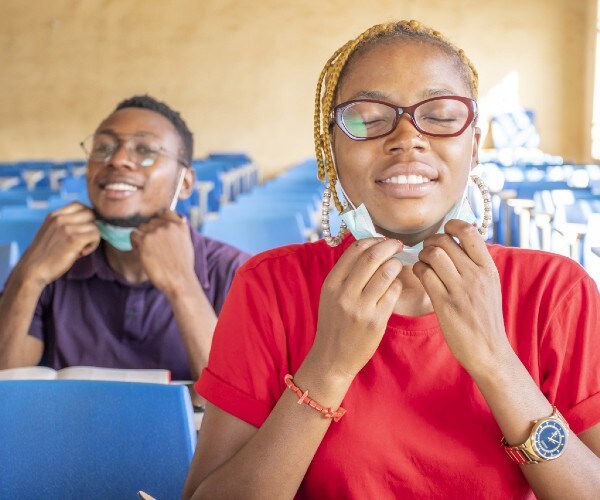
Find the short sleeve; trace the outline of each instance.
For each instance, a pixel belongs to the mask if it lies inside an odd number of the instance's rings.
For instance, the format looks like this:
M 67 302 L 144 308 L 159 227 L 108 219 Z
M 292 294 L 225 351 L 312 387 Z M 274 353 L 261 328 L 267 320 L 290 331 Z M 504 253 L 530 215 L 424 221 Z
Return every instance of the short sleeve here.
M 52 294 L 52 289 L 53 285 L 51 284 L 44 288 L 36 305 L 29 331 L 29 335 L 34 337 L 45 343 L 47 343 L 45 328 L 45 317 L 47 316 L 50 305 Z
M 286 350 L 284 329 L 273 284 L 269 273 L 252 266 L 245 265 L 238 270 L 218 320 L 211 347 L 209 362 L 195 386 L 196 391 L 219 408 L 257 427 L 261 426 L 281 396 L 282 390 L 279 381 L 283 379 L 286 363 Z
M 210 286 L 212 290 L 209 299 L 212 303 L 213 308 L 218 316 L 221 311 L 232 284 L 235 275 L 237 271 L 250 257 L 250 255 L 231 246 L 205 238 L 206 250 L 208 254 L 207 259 L 207 269 Z
M 541 388 L 549 401 L 556 405 L 569 423 L 573 431 L 578 434 L 600 423 L 600 295 L 594 281 L 589 276 L 585 275 L 574 283 L 554 310 L 541 341 L 540 358 L 540 365 L 542 372 Z

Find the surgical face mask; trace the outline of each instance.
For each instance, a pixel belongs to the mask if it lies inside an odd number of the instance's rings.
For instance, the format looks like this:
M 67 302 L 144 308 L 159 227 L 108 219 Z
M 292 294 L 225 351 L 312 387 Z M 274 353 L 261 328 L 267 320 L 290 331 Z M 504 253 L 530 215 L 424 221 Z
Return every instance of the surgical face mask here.
M 341 215 L 349 230 L 357 240 L 372 237 L 383 237 L 383 235 L 377 233 L 371 217 L 365 205 L 361 204 L 358 208 L 348 209 L 344 211 Z M 476 218 L 467 200 L 466 196 L 467 190 L 465 190 L 462 197 L 456 205 L 455 204 L 443 220 L 437 233 L 443 233 L 445 224 L 452 219 L 459 219 L 471 224 L 475 222 Z M 405 265 L 412 265 L 419 261 L 418 256 L 423 247 L 423 241 L 412 247 L 405 246 L 401 252 L 393 256 L 398 259 Z M 355 206 L 350 202 L 353 208 Z
M 100 220 L 96 220 L 95 223 L 100 232 L 101 238 L 106 241 L 119 251 L 127 252 L 132 251 L 131 234 L 136 227 L 123 227 L 114 225 Z M 183 169 L 180 176 L 176 190 L 170 205 L 171 212 L 175 209 L 185 176 L 186 170 Z

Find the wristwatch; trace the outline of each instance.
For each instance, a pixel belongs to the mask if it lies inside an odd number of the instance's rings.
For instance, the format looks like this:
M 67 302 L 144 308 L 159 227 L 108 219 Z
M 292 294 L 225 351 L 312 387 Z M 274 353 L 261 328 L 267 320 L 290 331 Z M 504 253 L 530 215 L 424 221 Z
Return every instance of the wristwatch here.
M 528 438 L 523 444 L 515 446 L 510 446 L 503 437 L 501 441 L 505 450 L 512 460 L 518 464 L 534 464 L 555 459 L 562 455 L 565 449 L 568 438 L 569 428 L 568 423 L 554 405 L 552 414 L 548 417 L 533 421 L 533 427 Z

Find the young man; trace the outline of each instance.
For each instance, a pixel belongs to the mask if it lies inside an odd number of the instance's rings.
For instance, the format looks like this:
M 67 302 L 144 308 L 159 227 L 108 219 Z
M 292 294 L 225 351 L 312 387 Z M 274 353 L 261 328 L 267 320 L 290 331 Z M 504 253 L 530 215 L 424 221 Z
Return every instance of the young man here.
M 191 163 L 193 152 L 193 137 L 180 115 L 165 104 L 147 96 L 136 96 L 121 103 L 82 144 L 88 156 L 87 186 L 92 208 L 74 202 L 50 214 L 11 275 L 0 300 L 0 369 L 38 364 L 44 357 L 44 363 L 58 369 L 66 366 L 81 365 L 128 368 L 165 368 L 171 370 L 173 379 L 197 379 L 207 360 L 216 319 L 237 268 L 247 259 L 248 255 L 232 247 L 203 237 L 172 209 L 177 200 L 190 196 L 195 178 Z

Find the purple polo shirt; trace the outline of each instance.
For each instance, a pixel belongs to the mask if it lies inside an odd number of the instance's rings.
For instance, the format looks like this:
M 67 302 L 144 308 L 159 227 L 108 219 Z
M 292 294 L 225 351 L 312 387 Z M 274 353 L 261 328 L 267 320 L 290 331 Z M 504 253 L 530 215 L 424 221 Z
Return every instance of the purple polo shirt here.
M 105 255 L 103 242 L 95 252 L 78 260 L 67 273 L 44 289 L 38 302 L 29 333 L 45 343 L 44 364 L 59 369 L 67 366 L 82 365 L 122 368 L 161 368 L 171 370 L 172 380 L 190 380 L 191 374 L 183 342 L 170 305 L 165 295 L 148 281 L 140 284 L 131 284 L 109 267 Z M 249 255 L 233 247 L 200 235 L 196 230 L 190 229 L 191 237 L 195 250 L 195 272 L 202 287 L 218 316 L 237 268 L 248 259 Z

